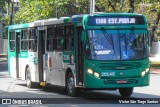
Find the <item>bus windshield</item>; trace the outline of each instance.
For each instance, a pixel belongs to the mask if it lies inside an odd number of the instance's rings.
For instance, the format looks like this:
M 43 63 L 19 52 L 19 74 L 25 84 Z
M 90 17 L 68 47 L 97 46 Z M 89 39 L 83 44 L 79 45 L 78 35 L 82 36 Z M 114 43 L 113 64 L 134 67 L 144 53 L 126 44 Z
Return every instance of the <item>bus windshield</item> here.
M 142 59 L 147 58 L 149 53 L 148 50 L 148 42 L 147 31 L 145 30 L 139 31 L 141 30 L 105 30 L 101 29 L 103 30 L 88 30 L 87 32 L 86 51 L 86 56 L 88 59 L 97 60 L 138 60 Z

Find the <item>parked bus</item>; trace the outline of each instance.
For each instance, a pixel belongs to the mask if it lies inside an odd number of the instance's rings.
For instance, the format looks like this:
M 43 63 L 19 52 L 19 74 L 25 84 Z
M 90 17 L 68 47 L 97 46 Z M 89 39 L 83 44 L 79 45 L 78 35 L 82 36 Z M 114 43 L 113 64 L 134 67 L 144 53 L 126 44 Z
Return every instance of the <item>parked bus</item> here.
M 38 20 L 30 23 L 11 25 L 8 28 L 8 69 L 10 76 L 16 79 L 26 80 L 27 87 L 31 88 L 38 84 L 45 86 L 50 85 L 60 86 L 64 86 L 70 96 L 77 96 L 80 90 L 107 90 L 118 89 L 121 96 L 125 97 L 129 97 L 133 92 L 133 88 L 136 87 L 148 86 L 149 84 L 150 69 L 149 68 L 149 40 L 146 20 L 144 16 L 139 14 L 131 13 L 99 13 L 101 14 L 85 15 L 77 15 L 70 17 L 55 18 L 44 20 Z

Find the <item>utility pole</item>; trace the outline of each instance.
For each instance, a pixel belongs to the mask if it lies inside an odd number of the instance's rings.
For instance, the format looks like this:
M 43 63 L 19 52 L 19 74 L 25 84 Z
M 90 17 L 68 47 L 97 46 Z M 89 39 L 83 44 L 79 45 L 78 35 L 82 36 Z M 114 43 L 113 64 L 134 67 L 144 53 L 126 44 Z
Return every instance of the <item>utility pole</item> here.
M 14 5 L 16 2 L 18 7 L 19 0 L 10 0 L 11 6 L 10 19 L 10 25 L 13 24 L 13 17 L 17 10 L 16 11 Z M 9 6 L 9 2 L 8 0 L 8 4 Z
M 7 0 L 8 7 L 7 8 L 7 15 L 10 15 L 10 4 L 11 0 Z
M 90 14 L 94 14 L 95 10 L 95 0 L 90 0 Z
M 3 31 L 3 27 L 2 18 L 3 12 L 1 7 L 0 10 L 0 38 L 1 40 L 3 36 L 3 32 L 2 34 Z
M 14 4 L 14 0 L 12 0 L 11 2 L 11 6 L 10 19 L 10 25 L 12 25 L 13 21 L 13 14 Z
M 58 0 L 55 2 L 56 6 L 56 18 L 58 18 L 59 11 L 58 4 L 60 0 Z

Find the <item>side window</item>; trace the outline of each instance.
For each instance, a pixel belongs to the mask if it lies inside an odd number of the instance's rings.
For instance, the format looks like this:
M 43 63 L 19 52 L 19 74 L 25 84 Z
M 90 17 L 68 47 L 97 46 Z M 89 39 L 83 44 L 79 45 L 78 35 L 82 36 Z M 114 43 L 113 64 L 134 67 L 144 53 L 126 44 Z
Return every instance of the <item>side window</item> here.
M 66 28 L 65 29 L 66 33 L 64 37 L 64 50 L 69 51 L 73 51 L 74 47 L 74 38 L 73 40 L 74 34 L 74 26 L 72 25 L 66 25 Z
M 15 51 L 15 33 L 16 32 L 12 31 L 10 33 L 9 41 L 10 51 Z
M 27 30 L 23 30 L 22 32 L 21 43 L 21 51 L 28 51 L 28 40 L 29 34 L 29 30 L 25 29 Z
M 29 51 L 37 51 L 37 40 L 36 29 L 32 29 L 30 30 L 29 41 Z
M 54 45 L 53 43 L 54 47 L 54 50 L 62 50 L 63 48 L 62 44 L 61 43 L 63 39 L 64 34 L 65 36 L 65 31 L 63 30 L 65 30 L 63 25 L 57 25 L 56 27 L 56 31 L 55 36 L 53 41 Z
M 53 26 L 49 26 L 47 29 L 47 51 L 53 51 L 54 47 L 54 43 L 55 31 L 55 27 Z

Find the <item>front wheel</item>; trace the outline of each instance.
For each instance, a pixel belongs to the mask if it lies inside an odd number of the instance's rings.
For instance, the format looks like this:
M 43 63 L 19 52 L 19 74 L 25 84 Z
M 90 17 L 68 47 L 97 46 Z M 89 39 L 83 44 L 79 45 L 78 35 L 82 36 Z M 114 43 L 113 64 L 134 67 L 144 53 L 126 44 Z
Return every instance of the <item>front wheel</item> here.
M 75 80 L 72 73 L 70 72 L 67 77 L 67 91 L 69 96 L 74 97 L 78 95 L 79 91 L 75 86 Z
M 131 88 L 121 88 L 120 87 L 119 92 L 122 97 L 130 97 L 133 92 L 133 87 Z
M 26 71 L 26 84 L 28 88 L 33 88 L 35 86 L 34 82 L 31 81 L 31 74 L 30 67 L 28 67 Z

